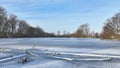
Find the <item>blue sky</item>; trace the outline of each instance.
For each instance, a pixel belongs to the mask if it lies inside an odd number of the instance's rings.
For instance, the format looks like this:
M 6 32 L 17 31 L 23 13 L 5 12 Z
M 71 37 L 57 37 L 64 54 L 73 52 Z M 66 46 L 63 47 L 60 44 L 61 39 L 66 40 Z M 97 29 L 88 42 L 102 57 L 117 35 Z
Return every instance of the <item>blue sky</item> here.
M 73 32 L 78 28 L 78 26 L 84 23 L 88 23 L 90 26 L 91 30 L 93 30 L 97 32 L 101 32 L 103 26 L 105 21 L 109 18 L 115 14 L 120 11 L 120 0 L 0 0 L 0 6 L 2 6 L 10 13 L 12 13 L 18 16 L 19 19 L 22 19 L 27 21 L 30 25 L 35 26 L 39 26 L 45 30 L 45 31 L 50 32 L 57 32 L 58 30 L 63 31 L 65 30 L 72 33 Z

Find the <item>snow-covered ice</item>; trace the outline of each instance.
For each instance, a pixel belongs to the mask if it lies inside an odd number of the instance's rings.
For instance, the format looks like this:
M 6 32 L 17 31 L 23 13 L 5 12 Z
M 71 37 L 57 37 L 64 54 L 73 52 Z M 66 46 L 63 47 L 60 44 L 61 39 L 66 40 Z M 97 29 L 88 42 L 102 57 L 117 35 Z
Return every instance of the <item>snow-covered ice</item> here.
M 108 40 L 95 39 L 89 38 L 84 38 L 86 39 L 80 38 L 15 38 L 13 39 L 0 39 L 0 48 L 4 48 L 5 50 L 2 52 L 0 52 L 0 57 L 2 57 L 0 60 L 1 60 L 4 58 L 6 58 L 12 55 L 15 56 L 22 55 L 20 54 L 25 54 L 25 51 L 28 50 L 37 55 L 38 55 L 34 61 L 28 62 L 24 64 L 18 62 L 19 60 L 19 59 L 6 62 L 2 63 L 0 63 L 0 68 L 119 68 L 120 66 L 120 41 Z

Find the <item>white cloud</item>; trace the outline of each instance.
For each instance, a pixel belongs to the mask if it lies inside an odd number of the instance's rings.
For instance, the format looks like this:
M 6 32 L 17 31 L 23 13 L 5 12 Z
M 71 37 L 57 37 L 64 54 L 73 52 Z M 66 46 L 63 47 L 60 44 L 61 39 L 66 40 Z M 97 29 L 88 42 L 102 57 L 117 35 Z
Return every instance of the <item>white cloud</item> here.
M 8 10 L 10 12 L 11 12 L 15 13 L 13 12 L 17 13 L 15 12 L 19 13 L 22 12 L 20 13 L 24 12 L 22 13 L 27 12 L 37 11 L 41 9 L 42 11 L 42 9 L 46 10 L 50 8 L 47 8 L 51 6 L 52 7 L 59 4 L 63 3 L 67 1 L 70 1 L 68 0 L 35 0 L 37 1 L 33 0 L 0 0 L 0 2 L 1 6 L 2 6 Z

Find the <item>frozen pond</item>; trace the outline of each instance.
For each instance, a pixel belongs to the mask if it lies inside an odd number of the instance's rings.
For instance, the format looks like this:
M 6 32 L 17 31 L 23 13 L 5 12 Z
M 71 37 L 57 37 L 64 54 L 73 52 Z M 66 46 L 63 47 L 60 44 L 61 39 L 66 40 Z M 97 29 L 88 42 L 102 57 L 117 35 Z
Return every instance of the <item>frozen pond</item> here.
M 41 48 L 46 48 L 50 50 L 56 51 L 71 52 L 79 52 L 77 53 L 84 52 L 88 52 L 105 49 L 115 48 L 119 49 L 120 45 L 120 41 L 104 40 L 99 39 L 87 38 L 16 38 L 10 39 L 11 38 L 7 39 L 0 39 L 0 47 L 4 47 L 19 48 L 25 48 L 29 47 L 30 48 L 34 47 Z
M 76 57 L 76 55 L 86 54 L 90 55 L 91 54 L 97 54 L 105 56 L 103 55 L 119 56 L 120 54 L 120 41 L 106 40 L 97 39 L 89 38 L 16 38 L 10 39 L 12 38 L 7 39 L 3 38 L 5 39 L 0 39 L 0 47 L 6 48 L 17 49 L 26 49 L 34 47 L 38 49 L 44 49 L 48 51 L 46 52 L 57 52 L 63 54 L 64 57 Z M 39 59 L 34 61 L 23 65 L 24 64 L 13 63 L 6 65 L 2 65 L 3 68 L 119 68 L 120 66 L 120 59 L 118 58 L 114 58 L 114 60 L 110 61 L 68 61 L 59 59 L 55 59 L 43 56 L 41 58 L 41 56 L 38 58 Z M 82 58 L 88 59 L 90 58 L 91 60 L 91 57 L 83 57 Z M 93 60 L 96 57 L 92 57 Z M 14 53 L 17 53 L 17 51 L 15 52 L 14 50 Z M 1 57 L 1 53 L 0 55 Z

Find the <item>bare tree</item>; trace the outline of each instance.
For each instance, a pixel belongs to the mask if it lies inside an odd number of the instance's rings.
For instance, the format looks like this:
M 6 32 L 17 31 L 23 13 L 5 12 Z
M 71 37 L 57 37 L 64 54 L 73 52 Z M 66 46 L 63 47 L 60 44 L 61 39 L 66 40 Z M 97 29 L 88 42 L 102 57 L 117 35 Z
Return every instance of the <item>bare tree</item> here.
M 4 8 L 0 7 L 0 32 L 1 32 L 5 31 L 3 29 L 5 25 L 7 16 L 7 13 Z
M 117 14 L 109 19 L 108 18 L 103 28 L 103 30 L 101 34 L 101 38 L 114 39 L 120 39 L 120 13 L 117 13 Z
M 16 16 L 12 14 L 9 16 L 8 22 L 9 20 L 10 26 L 10 31 L 13 35 L 14 34 L 16 33 L 16 28 L 18 21 L 17 16 Z
M 60 31 L 57 31 L 57 35 L 60 36 Z
M 74 34 L 72 34 L 76 37 L 89 37 L 89 29 L 90 31 L 89 26 L 88 24 L 82 24 L 82 26 L 81 24 L 79 28 L 78 26 L 78 28 Z
M 30 27 L 26 22 L 25 20 L 19 20 L 17 31 L 19 35 L 23 35 L 27 33 L 27 29 Z

